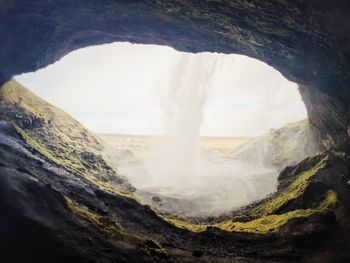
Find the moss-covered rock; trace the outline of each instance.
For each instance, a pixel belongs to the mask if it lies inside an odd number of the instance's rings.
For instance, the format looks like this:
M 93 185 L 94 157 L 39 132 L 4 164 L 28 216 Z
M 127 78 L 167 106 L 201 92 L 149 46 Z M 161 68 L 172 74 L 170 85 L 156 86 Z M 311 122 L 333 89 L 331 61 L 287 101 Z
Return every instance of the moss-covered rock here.
M 14 247 L 20 259 L 40 261 L 41 256 L 51 259 L 71 258 L 64 253 L 73 249 L 75 256 L 103 262 L 113 262 L 117 259 L 123 262 L 157 262 L 169 260 L 173 262 L 191 262 L 203 259 L 210 262 L 227 261 L 240 257 L 249 260 L 260 259 L 264 261 L 280 259 L 293 261 L 301 261 L 313 254 L 317 255 L 326 249 L 326 259 L 330 256 L 347 258 L 348 236 L 338 234 L 346 231 L 350 208 L 348 202 L 350 195 L 348 183 L 350 176 L 348 170 L 350 158 L 346 153 L 329 151 L 307 159 L 295 166 L 286 169 L 280 179 L 283 183 L 276 194 L 245 209 L 246 213 L 215 224 L 192 224 L 176 218 L 162 218 L 148 208 L 121 194 L 111 185 L 95 178 L 95 181 L 71 170 L 61 164 L 55 154 L 31 136 L 30 132 L 38 128 L 17 126 L 17 132 L 6 122 L 0 122 L 0 179 L 1 183 L 0 200 L 3 216 L 0 234 L 6 238 L 1 240 L 1 247 L 6 248 L 6 253 L 1 254 L 8 262 Z M 75 157 L 83 158 L 86 162 L 99 159 L 83 151 Z M 17 229 L 21 229 L 21 235 L 14 235 Z M 58 243 L 53 242 L 58 239 L 62 240 Z M 26 253 L 28 246 L 31 250 Z
M 83 177 L 93 183 L 97 185 L 121 194 L 129 195 L 134 189 L 126 180 L 118 175 L 111 167 L 103 156 L 103 144 L 90 132 L 77 121 L 61 110 L 46 102 L 15 81 L 10 81 L 1 87 L 0 92 L 0 120 L 12 122 L 17 132 L 31 149 L 46 157 L 49 161 Z M 29 125 L 27 120 L 36 120 L 40 120 L 40 125 Z
M 340 210 L 341 206 L 337 197 L 337 191 L 331 190 L 331 186 L 324 181 L 319 179 L 320 174 L 327 168 L 331 167 L 330 160 L 334 158 L 331 152 L 326 152 L 316 156 L 307 158 L 294 167 L 289 167 L 283 171 L 279 177 L 279 181 L 280 185 L 277 192 L 273 196 L 254 205 L 249 207 L 242 215 L 231 218 L 233 219 L 213 224 L 191 224 L 178 219 L 172 219 L 168 221 L 178 227 L 186 229 L 195 232 L 202 232 L 209 228 L 217 228 L 225 231 L 234 232 L 240 232 L 261 234 L 276 233 L 280 231 L 285 226 L 299 218 L 304 218 L 304 222 L 308 217 L 317 217 L 322 221 L 322 215 L 328 216 L 328 213 L 338 214 Z
M 287 166 L 295 165 L 307 157 L 315 155 L 321 150 L 320 140 L 314 127 L 310 124 L 308 119 L 305 119 L 298 122 L 290 123 L 279 129 L 272 129 L 266 133 L 245 143 L 244 143 L 235 149 L 230 153 L 230 157 L 246 160 L 250 162 L 256 162 L 257 165 L 261 165 L 276 168 L 280 170 Z
M 318 171 L 326 167 L 328 155 L 320 155 L 309 159 L 305 160 L 301 163 L 301 166 L 305 166 L 305 163 L 311 163 L 307 168 L 298 171 L 300 172 L 296 174 L 292 172 L 288 179 L 288 182 L 284 182 L 284 188 L 279 190 L 276 195 L 262 204 L 252 209 L 250 214 L 254 218 L 273 214 L 275 213 L 284 206 L 289 203 L 292 202 L 304 194 L 305 190 L 309 184 L 312 177 L 316 175 Z M 316 159 L 316 164 L 314 163 Z M 298 166 L 295 168 L 298 169 Z

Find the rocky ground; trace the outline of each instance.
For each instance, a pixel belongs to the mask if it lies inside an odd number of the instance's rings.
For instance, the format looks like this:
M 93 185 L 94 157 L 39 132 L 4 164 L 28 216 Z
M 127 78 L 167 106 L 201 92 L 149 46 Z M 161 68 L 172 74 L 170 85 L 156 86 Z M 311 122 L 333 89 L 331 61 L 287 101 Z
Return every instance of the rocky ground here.
M 282 128 L 276 129 L 272 129 L 268 132 L 241 145 L 230 152 L 228 156 L 232 158 L 236 158 L 246 160 L 250 160 L 255 159 L 256 164 L 276 168 L 280 170 L 289 165 L 295 165 L 307 157 L 310 156 L 316 155 L 322 148 L 318 134 L 315 128 L 310 124 L 308 119 L 305 119 L 298 122 L 288 124 Z
M 349 262 L 349 166 L 349 101 L 350 95 L 349 2 L 345 0 L 333 1 L 284 1 L 280 0 L 162 1 L 30 1 L 6 0 L 1 2 L 0 14 L 0 84 L 6 83 L 14 75 L 38 69 L 52 63 L 71 51 L 91 45 L 119 41 L 136 43 L 168 45 L 187 52 L 211 51 L 244 54 L 266 62 L 300 85 L 300 92 L 308 111 L 309 120 L 320 134 L 324 146 L 329 150 L 283 170 L 279 177 L 280 185 L 277 194 L 247 208 L 241 215 L 214 225 L 192 225 L 185 222 L 161 218 L 149 208 L 138 203 L 130 193 L 131 187 L 99 156 L 94 139 L 74 125 L 74 129 L 60 118 L 51 119 L 49 108 L 26 107 L 31 100 L 19 100 L 18 96 L 1 97 L 0 120 L 7 121 L 0 126 L 0 262 L 157 262 L 161 261 L 184 262 L 261 262 L 276 261 Z M 11 115 L 13 109 L 21 115 Z M 71 132 L 80 134 L 77 139 Z M 92 166 L 96 160 L 99 166 Z
M 1 161 L 0 166 L 2 222 L 0 231 L 2 236 L 0 254 L 3 262 L 60 262 L 70 259 L 79 262 L 157 262 L 161 260 L 173 262 L 231 262 L 280 261 L 285 262 L 299 260 L 308 256 L 319 258 L 320 249 L 327 256 L 337 257 L 346 252 L 346 244 L 339 233 L 339 223 L 331 211 L 314 215 L 309 218 L 296 218 L 282 228 L 278 233 L 262 234 L 228 232 L 212 227 L 200 233 L 178 228 L 166 222 L 151 210 L 130 199 L 116 195 L 96 187 L 84 179 L 50 163 L 39 155 L 31 153 L 21 139 L 7 123 L 1 123 L 0 150 Z M 344 188 L 340 199 L 348 196 L 349 189 Z M 344 160 L 335 159 L 336 165 L 345 165 Z M 343 189 L 342 179 L 333 186 Z M 322 173 L 319 178 L 329 179 L 328 173 Z M 334 249 L 341 253 L 334 255 Z
M 96 154 L 80 137 L 76 139 L 80 148 L 78 152 L 72 151 L 69 156 L 71 162 L 60 162 L 60 153 L 65 146 L 58 143 L 72 133 L 66 125 L 71 122 L 64 122 L 65 129 L 61 128 L 60 119 L 52 118 L 50 125 L 47 119 L 48 115 L 38 111 L 39 107 L 30 107 L 1 96 L 2 105 L 0 132 L 0 206 L 2 215 L 0 221 L 0 262 L 87 262 L 268 262 L 293 262 L 297 261 L 326 262 L 346 262 L 350 257 L 348 249 L 349 239 L 350 181 L 350 157 L 346 151 L 329 150 L 314 157 L 308 158 L 296 165 L 285 168 L 279 176 L 279 191 L 272 196 L 250 206 L 231 218 L 198 225 L 189 223 L 177 218 L 166 218 L 159 215 L 149 207 L 138 202 L 123 181 L 106 180 L 104 174 L 95 177 L 96 169 L 108 170 L 108 163 L 95 167 L 84 165 L 86 157 L 77 162 L 81 149 L 88 149 Z M 10 120 L 5 109 L 15 109 L 18 114 L 29 109 L 37 109 L 32 114 L 44 119 L 38 127 L 28 127 L 16 119 Z M 51 134 L 51 139 L 57 140 L 55 150 L 48 142 L 47 134 Z M 51 133 L 49 127 L 58 127 L 59 132 Z M 75 169 L 83 165 L 85 169 Z M 45 109 L 50 106 L 43 104 Z

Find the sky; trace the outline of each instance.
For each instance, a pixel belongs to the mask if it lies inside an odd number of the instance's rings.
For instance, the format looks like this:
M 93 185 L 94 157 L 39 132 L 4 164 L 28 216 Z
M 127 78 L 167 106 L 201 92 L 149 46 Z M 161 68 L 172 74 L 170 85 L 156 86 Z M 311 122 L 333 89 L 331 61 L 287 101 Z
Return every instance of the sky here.
M 15 79 L 41 97 L 70 114 L 93 132 L 102 133 L 153 134 L 162 134 L 164 130 L 165 117 L 162 94 L 174 80 L 174 68 L 179 66 L 180 57 L 193 55 L 177 51 L 169 47 L 152 45 L 144 45 L 125 43 L 114 43 L 80 49 L 70 53 L 55 63 L 37 71 L 16 76 Z M 208 95 L 204 105 L 200 132 L 202 136 L 235 136 L 254 137 L 262 134 L 273 128 L 279 128 L 288 123 L 298 121 L 307 117 L 305 106 L 302 101 L 296 84 L 287 80 L 275 69 L 260 61 L 242 55 L 227 55 L 215 53 L 204 53 L 207 58 L 220 59 L 220 64 L 216 67 L 211 81 L 208 85 Z M 191 68 L 183 68 L 191 72 Z M 199 74 L 193 74 L 194 79 Z

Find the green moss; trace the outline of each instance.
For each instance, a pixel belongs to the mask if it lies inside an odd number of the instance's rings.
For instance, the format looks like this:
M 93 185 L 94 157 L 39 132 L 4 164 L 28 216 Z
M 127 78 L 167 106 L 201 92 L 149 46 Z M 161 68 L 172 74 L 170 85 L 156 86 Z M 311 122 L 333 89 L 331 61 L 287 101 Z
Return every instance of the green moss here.
M 316 209 L 300 209 L 277 215 L 273 215 L 263 216 L 260 218 L 247 222 L 235 222 L 231 221 L 220 223 L 215 226 L 223 230 L 228 231 L 243 232 L 263 234 L 269 233 L 276 232 L 291 219 L 296 218 L 303 217 L 307 217 L 317 212 L 321 212 L 327 209 L 333 209 L 337 202 L 337 195 L 334 191 L 330 190 L 326 192 L 326 196 Z
M 327 209 L 333 209 L 337 203 L 337 195 L 335 191 L 329 190 L 326 195 L 323 201 L 314 209 L 301 209 L 295 210 L 281 214 L 276 215 L 276 214 L 271 215 L 263 216 L 257 219 L 245 222 L 240 222 L 235 219 L 212 225 L 206 224 L 192 224 L 180 219 L 164 219 L 167 221 L 177 227 L 188 230 L 192 232 L 201 232 L 205 231 L 209 227 L 215 227 L 225 231 L 234 232 L 243 232 L 261 234 L 271 233 L 276 232 L 284 225 L 290 220 L 294 218 L 304 217 L 308 217 L 314 214 L 314 213 L 321 212 Z
M 65 113 L 41 100 L 12 80 L 0 89 L 0 115 L 1 119 L 7 118 L 11 120 L 17 114 L 28 116 L 39 116 L 47 121 L 42 127 L 33 129 L 26 129 L 20 126 L 18 122 L 14 125 L 15 129 L 28 146 L 39 153 L 53 163 L 84 178 L 96 186 L 113 193 L 137 201 L 134 196 L 123 191 L 109 180 L 117 175 L 112 172 L 110 167 L 104 162 L 99 148 L 101 147 L 94 137 L 83 127 Z M 212 225 L 204 224 L 192 224 L 180 219 L 168 218 L 162 218 L 176 227 L 195 232 L 205 231 L 209 227 L 215 227 L 227 231 L 249 232 L 262 234 L 277 231 L 292 218 L 306 217 L 326 209 L 333 209 L 337 202 L 336 192 L 328 191 L 326 196 L 320 204 L 316 204 L 309 209 L 298 209 L 281 214 L 277 214 L 278 210 L 287 204 L 296 200 L 303 195 L 311 179 L 317 172 L 325 167 L 329 156 L 321 155 L 303 161 L 291 171 L 286 172 L 281 180 L 283 189 L 272 198 L 254 208 L 247 214 L 222 223 Z M 106 220 L 66 197 L 67 206 L 75 213 L 99 227 L 109 234 L 117 233 L 119 228 L 117 223 Z M 81 154 L 88 152 L 94 159 L 90 162 L 82 159 Z
M 82 219 L 87 221 L 97 227 L 97 229 L 109 237 L 114 238 L 121 239 L 125 242 L 132 244 L 145 252 L 151 256 L 156 257 L 159 261 L 163 261 L 169 257 L 164 248 L 160 244 L 155 241 L 148 239 L 144 240 L 126 231 L 116 220 L 101 216 L 100 216 L 81 205 L 77 203 L 68 197 L 64 195 L 64 199 L 68 208 L 76 215 Z
M 85 128 L 78 122 L 64 112 L 41 99 L 24 87 L 15 81 L 9 81 L 0 88 L 0 119 L 13 122 L 16 131 L 31 149 L 37 152 L 53 163 L 65 169 L 70 172 L 78 175 L 100 188 L 136 201 L 133 195 L 122 185 L 118 181 L 118 176 L 114 170 L 109 166 L 103 157 L 103 147 L 95 137 Z M 39 118 L 44 122 L 38 127 L 28 127 L 23 124 L 23 119 L 29 119 L 33 120 Z
M 161 261 L 168 259 L 169 255 L 167 254 L 165 249 L 157 242 L 153 240 L 149 239 L 147 239 L 146 241 L 145 239 L 143 250 L 148 254 L 151 256 L 156 257 Z
M 23 129 L 14 124 L 13 126 L 17 132 L 26 143 L 26 144 L 39 153 L 55 164 L 83 177 L 90 182 L 102 189 L 106 190 L 115 194 L 123 196 L 136 201 L 138 200 L 132 195 L 127 193 L 122 192 L 107 182 L 104 182 L 92 176 L 90 176 L 79 169 L 79 166 L 74 166 L 71 162 L 67 162 L 61 159 L 56 158 L 55 154 L 48 150 L 42 145 L 35 140 L 30 137 Z
M 332 190 L 328 190 L 326 193 L 326 195 L 325 199 L 321 202 L 317 208 L 318 210 L 333 209 L 334 209 L 337 204 L 337 194 L 336 192 Z
M 278 231 L 281 226 L 288 222 L 290 219 L 298 217 L 306 217 L 312 214 L 312 210 L 295 210 L 281 215 L 274 215 L 264 216 L 258 219 L 247 222 L 234 222 L 230 221 L 218 224 L 215 226 L 221 229 L 227 231 L 244 232 L 264 234 L 265 233 L 274 232 Z
M 205 230 L 210 225 L 204 224 L 193 224 L 188 222 L 184 220 L 179 219 L 169 218 L 163 217 L 163 219 L 172 225 L 178 228 L 185 229 L 192 232 L 201 232 Z
M 296 175 L 286 187 L 286 188 L 271 199 L 265 202 L 252 210 L 250 214 L 251 218 L 256 218 L 267 215 L 272 214 L 284 205 L 296 199 L 301 196 L 304 192 L 306 188 L 309 183 L 309 179 L 315 175 L 318 171 L 326 166 L 326 161 L 329 156 L 324 156 L 316 165 L 311 167 L 307 170 L 298 175 Z
M 122 227 L 115 220 L 111 220 L 101 217 L 98 215 L 90 211 L 86 208 L 82 206 L 79 205 L 71 199 L 66 196 L 64 196 L 67 206 L 73 213 L 95 225 L 101 230 L 108 235 L 113 237 L 114 236 L 121 235 L 122 233 Z
M 297 166 L 294 170 L 300 174 L 295 174 L 291 173 L 291 177 L 284 190 L 271 199 L 252 209 L 251 212 L 246 215 L 235 217 L 231 220 L 216 224 L 211 225 L 199 224 L 201 225 L 192 224 L 180 219 L 165 219 L 170 223 L 177 227 L 185 229 L 194 232 L 202 232 L 208 227 L 215 227 L 225 231 L 245 232 L 252 233 L 263 234 L 276 232 L 291 219 L 302 217 L 308 217 L 318 212 L 321 212 L 328 209 L 334 209 L 337 203 L 337 194 L 332 190 L 327 191 L 322 201 L 307 209 L 298 209 L 279 214 L 275 213 L 278 209 L 287 203 L 297 199 L 302 195 L 309 184 L 309 181 L 319 170 L 324 168 L 327 165 L 328 155 L 321 155 L 306 160 L 300 164 L 303 167 Z M 302 170 L 306 168 L 306 172 Z
M 99 217 L 95 214 L 89 211 L 89 210 L 78 205 L 71 199 L 66 196 L 65 195 L 65 200 L 68 207 L 73 213 L 78 215 L 83 218 L 97 225 L 99 224 Z
M 54 158 L 62 163 L 70 164 L 70 169 L 77 168 L 84 170 L 82 163 L 87 162 L 80 157 L 82 153 L 87 152 L 97 156 L 101 154 L 102 146 L 93 135 L 78 122 L 62 111 L 41 99 L 15 81 L 9 81 L 0 89 L 1 113 L 1 119 L 9 120 L 14 122 L 21 128 L 26 131 L 27 137 L 30 137 L 32 142 L 35 141 L 49 152 Z M 31 128 L 23 127 L 22 122 L 23 119 L 38 119 L 39 117 L 43 122 L 40 127 Z M 93 172 L 97 173 L 107 168 L 107 165 L 101 158 L 96 165 L 97 168 Z
M 59 165 L 59 163 L 55 158 L 51 152 L 46 149 L 40 144 L 36 141 L 31 138 L 26 132 L 15 124 L 13 124 L 13 126 L 16 131 L 20 136 L 26 143 L 27 145 L 31 147 L 49 160 L 53 162 L 58 165 Z

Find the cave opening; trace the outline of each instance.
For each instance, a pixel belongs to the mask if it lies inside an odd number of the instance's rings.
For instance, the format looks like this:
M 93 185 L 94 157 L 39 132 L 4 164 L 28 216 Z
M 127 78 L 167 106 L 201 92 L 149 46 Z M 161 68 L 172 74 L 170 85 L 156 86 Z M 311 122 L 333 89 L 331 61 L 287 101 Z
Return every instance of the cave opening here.
M 44 259 L 51 262 L 73 261 L 86 262 L 109 261 L 142 262 L 196 262 L 267 261 L 348 262 L 350 257 L 348 248 L 350 234 L 349 147 L 350 123 L 349 116 L 350 6 L 348 1 L 342 0 L 330 4 L 325 1 L 236 0 L 232 1 L 5 1 L 1 3 L 0 90 L 0 205 L 2 209 L 1 248 L 0 258 L 7 262 L 39 262 Z M 133 154 L 138 143 L 130 133 L 144 134 L 142 130 L 128 129 L 123 119 L 119 119 L 112 131 L 98 130 L 87 122 L 95 123 L 86 111 L 79 115 L 36 90 L 37 85 L 29 86 L 34 92 L 69 113 L 61 111 L 37 97 L 13 79 L 16 75 L 37 70 L 52 64 L 71 52 L 85 47 L 114 42 L 166 45 L 185 52 L 215 52 L 246 55 L 263 61 L 277 69 L 288 79 L 299 84 L 299 90 L 306 107 L 309 124 L 316 134 L 322 149 L 315 155 L 283 169 L 278 177 L 278 192 L 272 196 L 238 211 L 219 222 L 215 220 L 191 221 L 159 215 L 164 198 L 158 195 L 151 195 L 151 207 L 139 203 L 131 192 L 135 190 L 122 175 L 121 162 L 114 171 L 102 155 L 105 148 L 95 135 L 72 118 L 70 114 L 94 132 L 126 133 L 128 137 L 120 137 L 119 141 L 133 146 L 133 151 L 112 145 L 114 153 Z M 276 126 L 268 138 L 273 142 L 278 153 L 298 153 L 308 146 L 309 139 L 294 143 L 282 134 L 306 136 L 311 130 L 300 131 L 300 125 L 307 128 L 307 122 L 284 126 Z M 80 89 L 76 82 L 65 92 L 60 93 L 58 88 L 45 85 L 52 97 L 78 105 L 85 102 L 97 116 L 95 109 L 109 106 L 107 102 L 95 106 L 101 94 L 85 85 L 86 89 Z M 253 150 L 254 155 L 268 156 L 266 163 L 294 163 L 296 158 Z M 201 129 L 205 128 L 214 91 L 213 86 L 204 107 Z M 113 99 L 116 95 L 100 88 L 108 85 L 107 81 L 96 77 L 95 84 Z M 49 79 L 56 84 L 68 78 L 57 72 Z M 101 122 L 104 112 L 95 118 L 100 120 L 97 127 L 112 127 L 109 121 Z M 233 123 L 237 114 L 225 114 L 228 123 Z M 277 117 L 259 118 L 264 125 Z M 95 59 L 85 63 L 100 68 Z M 259 148 L 254 137 L 250 149 Z M 80 79 L 87 79 L 95 74 L 86 73 Z M 222 112 L 215 115 L 215 121 L 220 122 Z M 127 111 L 118 111 L 123 117 L 128 117 Z M 225 130 L 229 135 L 220 134 L 220 138 L 234 135 Z M 134 82 L 142 78 L 132 74 Z M 232 147 L 226 139 L 221 143 Z M 141 95 L 140 91 L 133 90 L 135 95 Z M 134 126 L 140 129 L 141 120 Z M 113 75 L 124 70 L 113 70 Z M 215 140 L 215 149 L 220 144 Z M 203 131 L 202 137 L 209 138 Z M 210 155 L 210 161 L 216 160 Z
M 104 156 L 116 171 L 136 188 L 135 196 L 162 214 L 178 216 L 193 219 L 224 215 L 265 197 L 276 190 L 278 172 L 287 165 L 295 164 L 318 150 L 316 140 L 308 125 L 306 110 L 298 90 L 298 85 L 285 79 L 277 70 L 260 61 L 241 55 L 228 55 L 207 52 L 195 54 L 180 52 L 168 47 L 151 45 L 135 45 L 128 43 L 113 43 L 76 50 L 54 64 L 35 72 L 15 76 L 16 80 L 47 101 L 69 113 L 97 136 L 104 144 Z

